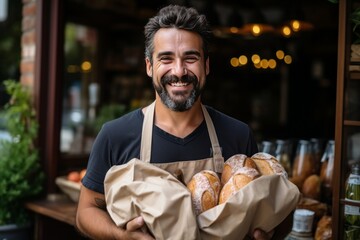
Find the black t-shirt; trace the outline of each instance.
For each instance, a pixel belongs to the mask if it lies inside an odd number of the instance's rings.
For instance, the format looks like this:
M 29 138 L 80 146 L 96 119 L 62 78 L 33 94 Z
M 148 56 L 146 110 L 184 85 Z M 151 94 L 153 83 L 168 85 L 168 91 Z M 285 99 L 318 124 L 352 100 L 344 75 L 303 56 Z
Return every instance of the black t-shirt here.
M 107 172 L 113 165 L 120 165 L 126 163 L 134 158 L 139 158 L 142 127 L 144 116 L 140 108 L 119 118 L 106 123 L 102 128 L 95 140 L 90 156 L 87 168 L 87 173 L 82 182 L 84 186 L 97 192 L 104 193 L 104 179 Z M 152 139 L 151 162 L 156 163 L 166 163 L 180 161 L 195 160 L 208 158 L 212 156 L 211 144 L 205 120 L 193 132 L 184 138 L 178 138 L 166 132 L 154 125 Z M 243 154 L 250 156 L 258 151 L 257 146 L 250 129 L 246 124 L 236 119 L 230 117 L 212 108 L 207 106 L 207 109 L 214 125 L 223 156 L 225 160 L 236 154 Z

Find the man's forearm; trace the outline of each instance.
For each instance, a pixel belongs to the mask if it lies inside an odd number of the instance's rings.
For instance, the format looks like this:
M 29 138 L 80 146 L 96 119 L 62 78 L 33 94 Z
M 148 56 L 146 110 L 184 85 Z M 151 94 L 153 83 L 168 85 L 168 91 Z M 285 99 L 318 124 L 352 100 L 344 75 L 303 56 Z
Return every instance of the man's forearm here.
M 77 228 L 80 232 L 82 234 L 92 239 L 121 239 L 121 237 L 123 230 L 115 225 L 110 217 L 107 212 L 99 208 L 94 207 L 88 208 L 82 210 L 77 213 L 76 222 Z

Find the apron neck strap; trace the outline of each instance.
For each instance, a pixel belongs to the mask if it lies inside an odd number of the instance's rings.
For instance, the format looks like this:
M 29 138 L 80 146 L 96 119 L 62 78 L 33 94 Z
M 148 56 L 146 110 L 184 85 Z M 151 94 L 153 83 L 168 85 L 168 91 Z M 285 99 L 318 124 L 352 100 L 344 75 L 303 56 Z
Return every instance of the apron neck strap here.
M 144 161 L 149 163 L 151 158 L 151 150 L 152 136 L 153 126 L 155 107 L 155 101 L 149 105 L 146 110 L 144 114 L 144 120 L 142 129 L 142 133 L 140 151 L 140 160 Z M 222 156 L 221 150 L 213 123 L 211 119 L 205 106 L 201 104 L 204 117 L 206 123 L 212 146 L 213 159 L 214 163 L 215 171 L 221 173 L 223 169 L 224 160 Z

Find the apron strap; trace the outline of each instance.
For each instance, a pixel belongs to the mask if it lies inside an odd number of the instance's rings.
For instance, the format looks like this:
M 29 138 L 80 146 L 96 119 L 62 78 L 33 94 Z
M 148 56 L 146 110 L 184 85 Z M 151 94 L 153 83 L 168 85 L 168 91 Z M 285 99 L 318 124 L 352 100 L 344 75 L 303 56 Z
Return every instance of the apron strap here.
M 155 106 L 155 101 L 149 105 L 146 110 L 144 114 L 144 120 L 142 128 L 142 133 L 140 151 L 140 160 L 150 163 L 151 153 L 151 149 L 152 137 L 153 125 Z M 215 170 L 218 173 L 222 173 L 224 162 L 222 155 L 221 150 L 213 123 L 211 119 L 205 106 L 202 104 L 202 109 L 207 127 L 210 139 L 212 146 L 213 158 Z
M 153 128 L 153 124 L 155 108 L 155 101 L 149 105 L 146 110 L 144 114 L 144 119 L 142 129 L 141 143 L 140 150 L 140 160 L 141 160 L 145 162 L 150 163 L 151 153 L 152 133 Z
M 215 128 L 206 108 L 204 105 L 201 105 L 208 131 L 210 139 L 212 145 L 213 159 L 215 168 L 215 172 L 220 173 L 222 173 L 224 164 L 224 159 L 222 155 L 221 148 L 219 144 L 215 129 Z

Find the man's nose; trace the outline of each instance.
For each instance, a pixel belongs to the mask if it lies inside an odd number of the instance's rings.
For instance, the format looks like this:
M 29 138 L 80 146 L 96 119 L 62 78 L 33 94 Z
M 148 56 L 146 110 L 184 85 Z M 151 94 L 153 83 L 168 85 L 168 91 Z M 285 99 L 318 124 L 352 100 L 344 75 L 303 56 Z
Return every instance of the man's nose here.
M 181 77 L 185 75 L 187 75 L 188 71 L 185 65 L 181 63 L 177 63 L 173 69 L 173 74 L 179 77 Z

